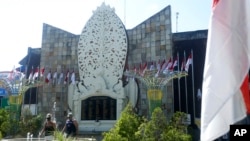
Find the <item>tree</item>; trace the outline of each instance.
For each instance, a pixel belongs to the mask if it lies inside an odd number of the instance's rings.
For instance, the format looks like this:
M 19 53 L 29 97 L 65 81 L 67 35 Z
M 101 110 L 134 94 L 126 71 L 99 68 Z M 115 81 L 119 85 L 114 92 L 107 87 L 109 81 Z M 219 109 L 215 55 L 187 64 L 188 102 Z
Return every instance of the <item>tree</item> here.
M 10 116 L 8 112 L 4 109 L 0 109 L 0 133 L 2 137 L 5 137 L 10 130 L 11 128 Z
M 143 121 L 143 118 L 140 117 L 136 115 L 133 109 L 131 104 L 129 103 L 125 108 L 121 114 L 121 116 L 118 120 L 114 126 L 110 131 L 103 133 L 104 137 L 103 141 L 130 141 L 139 140 L 137 139 L 136 138 L 135 133 L 138 129 L 138 128 Z

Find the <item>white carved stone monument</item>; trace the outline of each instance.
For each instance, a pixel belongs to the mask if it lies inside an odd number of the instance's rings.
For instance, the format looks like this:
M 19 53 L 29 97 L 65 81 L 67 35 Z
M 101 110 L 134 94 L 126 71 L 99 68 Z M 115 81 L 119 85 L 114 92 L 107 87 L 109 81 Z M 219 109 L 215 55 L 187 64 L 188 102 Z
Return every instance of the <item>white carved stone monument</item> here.
M 92 16 L 86 24 L 81 33 L 78 45 L 78 61 L 80 81 L 75 84 L 77 85 L 70 85 L 68 95 L 68 101 L 70 108 L 71 108 L 75 118 L 79 121 L 79 131 L 106 131 L 110 129 L 114 124 L 119 117 L 127 101 L 127 97 L 132 97 L 128 94 L 126 94 L 125 89 L 122 85 L 122 77 L 126 59 L 128 42 L 125 28 L 123 24 L 119 18 L 115 13 L 113 9 L 103 3 L 103 4 L 94 11 Z M 91 119 L 85 120 L 83 117 L 82 108 L 90 108 L 83 105 L 82 101 L 92 97 L 108 97 L 113 99 L 117 102 L 115 106 L 116 112 L 115 119 L 109 120 L 98 120 Z M 137 91 L 137 87 L 129 85 L 131 89 L 132 87 Z M 103 111 L 104 107 L 100 107 Z M 132 91 L 127 89 L 126 91 Z

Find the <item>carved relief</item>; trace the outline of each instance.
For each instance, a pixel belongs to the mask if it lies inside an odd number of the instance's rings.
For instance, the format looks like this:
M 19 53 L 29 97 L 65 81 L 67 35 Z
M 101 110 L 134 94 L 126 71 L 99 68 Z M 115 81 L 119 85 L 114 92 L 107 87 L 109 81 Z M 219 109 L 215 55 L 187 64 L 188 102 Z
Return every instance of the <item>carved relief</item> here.
M 125 63 L 127 51 L 127 38 L 125 29 L 119 17 L 115 14 L 114 10 L 107 6 L 103 3 L 93 14 L 93 15 L 87 23 L 84 28 L 80 37 L 78 47 L 78 62 L 79 66 L 80 82 L 78 85 L 79 89 L 82 93 L 86 93 L 91 90 L 100 91 L 106 89 L 113 91 L 117 93 L 122 89 L 122 83 L 121 79 L 123 74 L 123 70 Z

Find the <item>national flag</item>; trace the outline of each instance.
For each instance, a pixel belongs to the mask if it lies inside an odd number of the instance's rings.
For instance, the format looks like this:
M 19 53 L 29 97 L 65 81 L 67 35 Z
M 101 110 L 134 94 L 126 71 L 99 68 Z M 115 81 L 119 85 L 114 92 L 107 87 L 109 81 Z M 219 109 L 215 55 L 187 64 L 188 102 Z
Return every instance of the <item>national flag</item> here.
M 52 77 L 51 71 L 49 71 L 45 80 L 46 83 L 49 83 L 51 80 L 51 75 Z
M 34 73 L 33 76 L 33 81 L 34 81 L 38 78 L 39 74 L 39 68 L 40 67 L 36 68 Z
M 201 100 L 202 96 L 201 89 L 198 89 L 197 92 L 197 99 L 200 100 Z
M 189 66 L 193 63 L 192 54 L 190 54 L 186 62 L 185 69 L 186 72 L 188 72 L 189 68 Z
M 61 84 L 63 82 L 63 78 L 64 76 L 63 72 L 61 72 L 59 77 L 58 84 Z
M 67 84 L 69 79 L 69 74 L 70 76 L 69 71 L 67 71 L 64 79 L 64 84 Z
M 14 80 L 15 78 L 15 74 L 16 72 L 15 65 L 12 70 L 10 72 L 7 77 L 9 80 Z
M 185 71 L 185 62 L 184 58 L 183 58 L 181 66 L 181 71 Z
M 163 68 L 164 73 L 165 72 L 169 71 L 172 66 L 173 63 L 172 58 L 170 58 L 165 67 L 166 68 Z
M 160 70 L 160 72 L 166 63 L 166 60 L 164 59 L 162 63 L 161 62 Z
M 144 75 L 144 74 L 147 69 L 147 62 L 145 62 L 144 66 L 142 68 L 142 75 Z
M 45 68 L 44 67 L 40 69 L 40 77 L 43 77 L 44 76 Z
M 75 84 L 75 72 L 73 71 L 71 75 L 71 84 Z
M 53 85 L 55 85 L 57 80 L 57 74 L 58 76 L 57 70 L 53 73 L 53 77 L 52 81 Z
M 171 68 L 170 66 L 169 70 L 173 71 L 175 67 L 179 66 L 178 65 L 178 62 L 177 57 L 173 62 Z
M 156 66 L 157 70 L 160 71 L 161 67 L 161 61 L 159 59 L 158 62 Z
M 32 72 L 30 72 L 28 80 L 29 80 L 29 83 L 31 83 L 33 79 L 33 77 L 34 71 L 33 73 L 34 69 L 33 71 L 33 65 L 31 71 Z
M 155 68 L 154 62 L 152 60 L 149 70 L 154 70 Z
M 249 91 L 247 78 L 250 65 L 250 13 L 250 0 L 214 0 L 214 6 L 212 11 L 212 15 L 209 27 L 205 63 L 204 68 L 202 94 L 201 133 L 200 141 L 209 141 L 214 140 L 228 132 L 230 126 L 246 117 L 246 114 L 250 112 Z

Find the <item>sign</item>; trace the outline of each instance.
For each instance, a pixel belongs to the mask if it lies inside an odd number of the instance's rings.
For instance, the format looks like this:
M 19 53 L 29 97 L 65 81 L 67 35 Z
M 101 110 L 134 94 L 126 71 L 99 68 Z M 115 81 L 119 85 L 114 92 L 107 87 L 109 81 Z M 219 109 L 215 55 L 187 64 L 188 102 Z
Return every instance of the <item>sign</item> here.
M 1 88 L 0 89 L 0 96 L 5 96 L 6 94 L 6 93 L 5 89 Z

